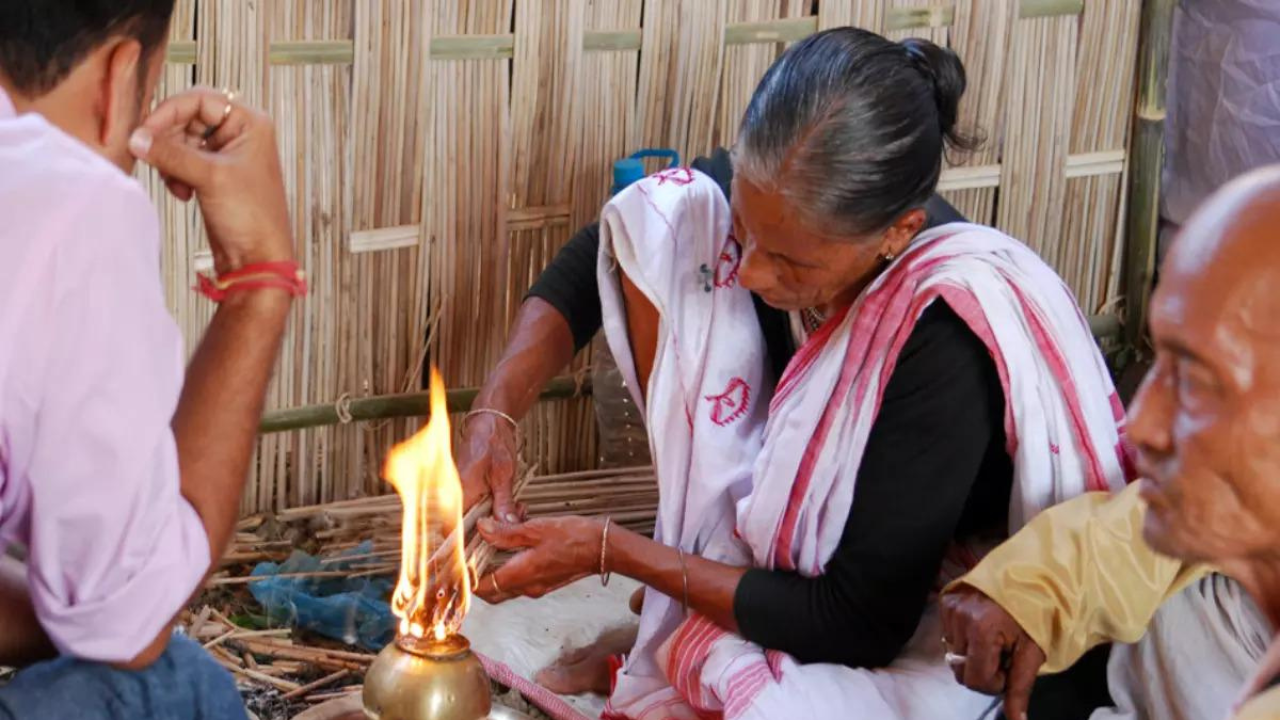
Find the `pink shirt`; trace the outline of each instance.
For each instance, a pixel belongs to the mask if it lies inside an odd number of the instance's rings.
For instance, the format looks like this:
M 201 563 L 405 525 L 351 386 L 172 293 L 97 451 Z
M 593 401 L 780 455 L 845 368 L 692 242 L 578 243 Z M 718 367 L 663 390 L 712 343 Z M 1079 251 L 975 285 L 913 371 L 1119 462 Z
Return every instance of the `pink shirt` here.
M 7 96 L 0 90 L 0 543 L 27 546 L 29 587 L 41 625 L 63 653 L 93 660 L 116 661 L 133 658 L 162 630 L 196 588 L 208 566 L 209 548 L 201 520 L 180 493 L 176 446 L 170 426 L 183 381 L 184 361 L 180 332 L 165 306 L 159 272 L 158 214 L 140 185 L 101 156 L 35 114 L 17 116 Z

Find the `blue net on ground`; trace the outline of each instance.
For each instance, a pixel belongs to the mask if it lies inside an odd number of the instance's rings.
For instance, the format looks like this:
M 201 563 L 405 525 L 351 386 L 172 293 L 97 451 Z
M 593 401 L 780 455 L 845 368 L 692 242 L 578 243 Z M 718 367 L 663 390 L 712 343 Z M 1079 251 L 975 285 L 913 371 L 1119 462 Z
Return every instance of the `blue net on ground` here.
M 393 640 L 397 621 L 392 614 L 387 600 L 393 588 L 394 579 L 384 577 L 358 577 L 276 577 L 250 583 L 250 592 L 263 607 L 273 626 L 290 626 L 315 632 L 328 637 L 371 650 L 378 650 Z M 295 551 L 284 563 L 263 562 L 252 570 L 252 576 L 271 576 L 328 571 L 359 571 L 360 562 L 325 562 L 304 552 Z M 343 553 L 337 557 L 354 557 L 372 553 L 372 544 L 367 542 Z

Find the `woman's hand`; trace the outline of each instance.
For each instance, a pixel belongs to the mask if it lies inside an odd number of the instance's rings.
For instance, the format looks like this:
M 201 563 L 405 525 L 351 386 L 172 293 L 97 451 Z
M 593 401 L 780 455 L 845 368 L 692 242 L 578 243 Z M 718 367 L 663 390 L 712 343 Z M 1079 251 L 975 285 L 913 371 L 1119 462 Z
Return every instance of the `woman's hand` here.
M 457 459 L 464 495 L 464 508 L 469 509 L 487 497 L 493 497 L 493 516 L 507 523 L 516 523 L 523 519 L 523 511 L 513 499 L 512 488 L 516 467 L 517 442 L 514 428 L 506 421 L 494 415 L 478 414 L 466 418 Z
M 481 536 L 494 547 L 506 550 L 524 549 L 503 566 L 478 581 L 476 595 L 489 602 L 498 603 L 519 596 L 540 597 L 582 578 L 599 572 L 604 527 L 602 522 L 577 516 L 537 519 L 518 525 L 498 523 L 489 518 L 477 523 Z

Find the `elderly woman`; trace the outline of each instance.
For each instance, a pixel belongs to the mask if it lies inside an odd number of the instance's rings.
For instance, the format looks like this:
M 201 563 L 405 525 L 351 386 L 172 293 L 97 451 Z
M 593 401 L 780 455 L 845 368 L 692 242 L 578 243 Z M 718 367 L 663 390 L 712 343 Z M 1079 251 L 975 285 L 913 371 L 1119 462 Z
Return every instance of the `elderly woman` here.
M 648 586 L 636 643 L 613 679 L 610 716 L 646 719 L 722 713 L 731 717 L 974 717 L 983 701 L 950 681 L 932 600 L 939 581 L 972 563 L 984 534 L 1004 535 L 1044 507 L 1089 489 L 1119 488 L 1125 479 L 1116 397 L 1086 324 L 1063 282 L 1026 247 L 989 228 L 953 222 L 926 227 L 946 143 L 961 144 L 953 129 L 966 77 L 957 56 L 924 40 L 895 43 L 868 32 L 847 28 L 820 33 L 792 46 L 765 75 L 745 114 L 734 151 L 731 203 L 713 179 L 693 169 L 662 172 L 619 194 L 603 213 L 597 269 L 604 327 L 611 347 L 647 421 L 660 489 L 659 523 L 653 540 L 594 519 L 562 518 L 523 523 L 482 523 L 482 532 L 495 545 L 524 551 L 478 585 L 490 600 L 544 593 L 595 572 L 626 574 Z M 764 318 L 778 316 L 796 354 L 778 364 L 779 327 Z M 498 424 L 487 392 L 472 423 Z M 464 446 L 464 469 L 475 462 L 474 448 Z

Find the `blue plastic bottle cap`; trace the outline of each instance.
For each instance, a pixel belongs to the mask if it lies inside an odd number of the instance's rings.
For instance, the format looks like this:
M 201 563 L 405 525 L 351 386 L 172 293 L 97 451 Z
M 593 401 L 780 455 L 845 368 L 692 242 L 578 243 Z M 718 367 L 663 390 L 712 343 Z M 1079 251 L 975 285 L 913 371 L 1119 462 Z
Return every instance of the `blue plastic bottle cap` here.
M 631 184 L 644 178 L 645 172 L 643 162 L 638 159 L 627 158 L 615 161 L 613 171 L 614 192 L 618 192 Z

